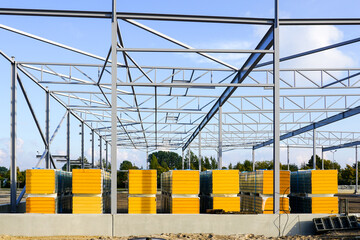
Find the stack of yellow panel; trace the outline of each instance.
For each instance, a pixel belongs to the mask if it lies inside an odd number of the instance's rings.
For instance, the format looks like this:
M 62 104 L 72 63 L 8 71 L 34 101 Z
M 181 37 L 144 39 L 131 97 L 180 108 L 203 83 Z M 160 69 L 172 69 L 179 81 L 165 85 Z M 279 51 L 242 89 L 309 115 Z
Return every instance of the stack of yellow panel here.
M 30 169 L 26 171 L 26 192 L 28 196 L 26 200 L 26 213 L 60 213 L 71 212 L 71 173 L 66 172 L 53 169 Z
M 273 170 L 258 170 L 254 172 L 241 172 L 239 175 L 239 183 L 241 195 L 241 211 L 244 212 L 267 213 L 273 213 Z M 290 192 L 290 171 L 280 171 L 280 213 L 289 213 L 289 200 L 287 196 Z
M 108 204 L 105 204 L 109 201 L 104 201 L 103 197 L 107 198 L 110 192 L 110 177 L 108 173 L 100 169 L 73 169 L 73 177 L 72 181 L 73 189 L 73 213 L 78 214 L 100 214 L 107 211 L 109 208 Z
M 156 214 L 156 203 L 157 181 L 157 170 L 137 170 L 131 169 L 128 174 L 129 178 L 128 193 L 129 193 L 128 198 L 128 214 Z
M 241 211 L 247 213 L 273 214 L 273 197 L 266 197 L 262 196 L 250 195 L 241 194 Z M 280 214 L 286 213 L 290 213 L 289 208 L 289 198 L 287 197 L 280 197 Z
M 238 197 L 239 189 L 239 170 L 212 170 L 208 171 L 201 172 L 200 177 L 200 212 L 206 212 L 206 210 L 217 209 L 221 209 L 225 211 L 240 211 L 240 197 Z
M 254 172 L 240 172 L 239 177 L 240 181 L 239 182 L 240 187 L 240 191 L 246 193 L 254 193 L 266 195 L 273 195 L 273 170 L 258 170 Z M 280 171 L 280 195 L 286 195 L 290 193 L 290 171 Z
M 162 209 L 164 213 L 183 214 L 198 214 L 199 212 L 200 206 L 198 194 L 199 194 L 199 171 L 185 170 L 174 170 L 162 173 L 161 177 L 162 201 Z
M 291 172 L 291 186 L 290 205 L 292 213 L 322 213 L 331 214 L 338 213 L 338 198 L 333 196 L 338 192 L 338 181 L 337 183 L 338 175 L 337 170 L 301 170 L 303 171 Z

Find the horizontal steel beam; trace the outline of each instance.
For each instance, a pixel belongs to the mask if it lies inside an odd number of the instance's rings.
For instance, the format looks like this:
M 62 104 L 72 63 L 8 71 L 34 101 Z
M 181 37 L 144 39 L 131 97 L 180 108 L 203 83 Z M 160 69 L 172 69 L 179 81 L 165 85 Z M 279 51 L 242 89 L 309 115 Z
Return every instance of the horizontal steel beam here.
M 353 141 L 355 142 L 344 143 L 346 144 L 341 144 L 336 146 L 326 147 L 321 150 L 324 152 L 333 150 L 338 149 L 346 148 L 360 145 L 360 141 Z
M 188 53 L 197 53 L 201 52 L 206 53 L 272 53 L 275 51 L 271 50 L 252 50 L 242 49 L 244 50 L 238 49 L 176 49 L 172 48 L 174 49 L 167 48 L 169 49 L 161 48 L 118 48 L 117 51 L 128 52 L 159 52 Z
M 352 116 L 356 115 L 360 113 L 360 106 L 353 108 L 344 112 L 340 113 L 330 117 L 298 129 L 285 134 L 280 136 L 280 140 L 284 140 L 292 137 L 306 132 L 335 122 L 339 121 Z M 254 149 L 258 149 L 267 145 L 269 145 L 273 143 L 273 139 L 272 139 L 265 142 L 258 144 L 253 147 Z
M 135 19 L 148 20 L 171 21 L 205 22 L 220 23 L 243 24 L 249 24 L 272 25 L 274 20 L 271 18 L 249 18 L 239 17 L 217 16 L 195 15 L 171 14 L 143 13 L 117 12 L 117 19 Z M 63 10 L 28 9 L 10 8 L 0 8 L 0 15 L 10 15 L 33 16 L 56 17 L 94 18 L 104 18 L 111 19 L 112 13 L 109 11 L 85 11 Z M 356 25 L 360 24 L 360 18 L 319 18 L 317 19 L 279 19 L 279 25 Z

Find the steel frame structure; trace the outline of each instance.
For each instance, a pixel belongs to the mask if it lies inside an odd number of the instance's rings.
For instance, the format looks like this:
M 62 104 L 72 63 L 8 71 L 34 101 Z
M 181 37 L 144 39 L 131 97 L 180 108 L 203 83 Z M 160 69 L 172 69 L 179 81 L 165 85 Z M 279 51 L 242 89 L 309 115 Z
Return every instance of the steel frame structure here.
M 99 136 L 101 152 L 103 139 L 106 147 L 106 170 L 108 166 L 108 145 L 111 145 L 111 176 L 112 180 L 111 213 L 116 215 L 117 205 L 116 185 L 117 159 L 117 148 L 136 148 L 147 152 L 161 149 L 182 150 L 183 168 L 185 150 L 190 148 L 191 143 L 197 141 L 191 148 L 198 148 L 200 157 L 202 149 L 217 149 L 219 169 L 222 167 L 222 152 L 239 148 L 247 148 L 252 150 L 253 163 L 255 167 L 255 150 L 272 144 L 274 168 L 274 213 L 279 213 L 279 170 L 280 148 L 287 147 L 289 165 L 289 147 L 312 147 L 315 158 L 315 149 L 360 141 L 360 132 L 323 131 L 314 129 L 360 113 L 360 95 L 352 93 L 334 94 L 334 90 L 358 89 L 360 85 L 360 68 L 344 69 L 330 69 L 302 68 L 280 69 L 280 62 L 286 61 L 343 46 L 359 42 L 360 38 L 353 39 L 285 57 L 279 58 L 279 26 L 284 25 L 288 26 L 309 25 L 360 25 L 360 19 L 279 19 L 279 9 L 278 0 L 274 0 L 274 18 L 257 18 L 117 12 L 116 0 L 112 0 L 112 12 L 102 12 L 20 9 L 0 9 L 0 15 L 10 15 L 85 18 L 105 18 L 111 20 L 111 46 L 105 57 L 100 56 L 7 26 L 0 24 L 0 29 L 8 31 L 101 61 L 99 64 L 87 63 L 33 62 L 15 61 L 0 50 L 0 54 L 10 62 L 12 67 L 11 88 L 11 201 L 12 211 L 16 211 L 16 103 L 16 86 L 19 84 L 45 146 L 38 164 L 45 158 L 46 168 L 55 167 L 56 158 L 64 158 L 70 171 L 70 116 L 74 116 L 81 123 L 81 167 L 94 167 L 95 133 Z M 269 29 L 255 49 L 197 49 L 136 21 L 136 20 L 201 22 L 223 24 L 267 25 Z M 141 66 L 130 54 L 134 52 L 193 53 L 219 64 L 220 68 L 209 68 L 174 66 Z M 119 25 L 120 20 L 168 41 L 182 48 L 126 48 Z M 28 79 L 43 89 L 46 94 L 46 126 L 44 135 L 22 83 L 23 79 Z M 67 120 L 67 156 L 55 156 L 51 154 L 50 145 L 65 117 Z M 65 108 L 66 112 L 53 136 L 50 139 L 49 124 L 50 115 L 49 106 L 50 97 Z M 244 53 L 250 55 L 241 67 L 234 66 L 210 55 L 212 53 Z M 89 166 L 84 163 L 84 126 L 90 128 L 92 143 L 92 160 Z M 267 94 L 252 95 L 236 94 L 237 88 L 257 88 L 261 92 L 269 90 Z M 323 94 L 298 94 L 299 90 L 321 90 Z M 272 55 L 272 60 L 267 62 L 261 61 L 265 55 Z M 199 90 L 196 94 L 188 92 L 193 89 Z M 96 74 L 90 74 L 95 68 Z M 279 93 L 287 90 L 287 94 Z

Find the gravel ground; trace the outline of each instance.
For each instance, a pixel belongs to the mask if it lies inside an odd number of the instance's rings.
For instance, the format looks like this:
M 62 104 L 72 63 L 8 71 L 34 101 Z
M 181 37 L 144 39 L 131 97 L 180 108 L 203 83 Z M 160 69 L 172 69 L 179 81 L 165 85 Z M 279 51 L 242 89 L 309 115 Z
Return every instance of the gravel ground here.
M 0 235 L 0 240 L 48 240 L 46 239 L 53 240 L 137 240 L 148 240 L 146 239 L 160 240 L 164 239 L 169 240 L 182 239 L 201 240 L 205 240 L 209 239 L 214 240 L 237 240 L 254 239 L 263 240 L 267 239 L 280 240 L 292 240 L 321 239 L 340 239 L 344 240 L 355 239 L 360 239 L 360 230 L 351 230 L 353 231 L 330 232 L 322 235 L 302 236 L 273 237 L 267 237 L 260 235 L 248 234 L 226 235 L 202 234 L 165 234 L 146 236 L 115 237 L 111 237 L 95 236 L 91 237 L 81 236 L 62 236 L 40 237 L 28 237 L 12 236 Z
M 56 240 L 101 240 L 99 239 L 106 240 L 114 240 L 147 239 L 154 239 L 152 240 L 161 239 L 171 240 L 174 239 L 189 239 L 206 240 L 204 239 L 220 240 L 231 239 L 229 240 L 256 239 L 295 239 L 321 239 L 315 236 L 296 236 L 277 238 L 268 237 L 260 236 L 255 236 L 252 234 L 224 235 L 202 234 L 160 234 L 162 235 L 143 236 L 117 237 L 119 238 L 105 237 L 85 237 L 81 236 L 75 237 L 70 236 L 38 237 L 22 237 L 4 236 L 0 236 L 0 240 L 46 240 L 44 239 Z

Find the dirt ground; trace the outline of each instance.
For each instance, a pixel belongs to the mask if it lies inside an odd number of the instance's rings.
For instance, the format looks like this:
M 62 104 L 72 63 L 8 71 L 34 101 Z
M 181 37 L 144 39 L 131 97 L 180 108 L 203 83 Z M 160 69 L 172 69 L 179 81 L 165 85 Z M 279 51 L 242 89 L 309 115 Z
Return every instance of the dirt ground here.
M 160 235 L 144 236 L 118 237 L 120 238 L 104 237 L 80 237 L 82 236 L 76 237 L 63 236 L 53 237 L 20 237 L 4 236 L 0 236 L 0 240 L 46 240 L 44 239 L 54 240 L 107 240 L 105 239 L 112 240 L 118 240 L 145 239 L 143 240 L 152 239 L 154 240 L 161 239 L 171 240 L 176 239 L 189 239 L 206 240 L 204 239 L 220 240 L 231 239 L 229 240 L 256 239 L 295 239 L 300 239 L 298 240 L 307 239 L 321 239 L 315 236 L 298 236 L 275 238 L 269 238 L 262 236 L 254 236 L 253 234 L 249 234 L 227 235 L 200 234 L 162 234 Z
M 98 236 L 89 237 L 81 236 L 63 236 L 41 237 L 17 237 L 0 235 L 0 240 L 48 240 L 46 239 L 53 240 L 137 240 L 164 240 L 162 239 L 169 240 L 182 239 L 193 240 L 205 240 L 209 239 L 214 240 L 244 240 L 248 239 L 251 240 L 255 239 L 262 240 L 268 239 L 279 240 L 296 240 L 319 239 L 340 239 L 345 240 L 356 239 L 360 239 L 360 230 L 349 230 L 351 231 L 331 232 L 320 235 L 306 236 L 298 236 L 276 237 L 267 237 L 259 235 L 248 234 L 226 235 L 202 234 L 165 234 L 146 236 L 115 237 L 114 238 L 110 237 Z

